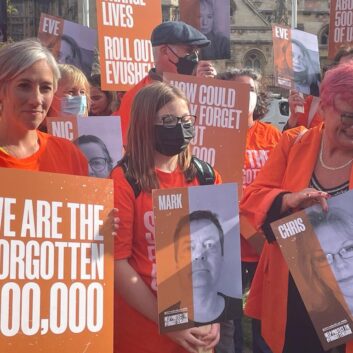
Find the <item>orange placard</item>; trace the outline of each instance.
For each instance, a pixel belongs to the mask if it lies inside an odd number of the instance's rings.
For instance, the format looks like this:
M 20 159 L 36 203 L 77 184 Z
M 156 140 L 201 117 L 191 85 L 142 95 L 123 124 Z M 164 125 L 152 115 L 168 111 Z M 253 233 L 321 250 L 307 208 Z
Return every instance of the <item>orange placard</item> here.
M 289 27 L 281 26 L 277 25 L 273 25 L 272 28 L 273 48 L 274 58 L 274 63 L 275 71 L 274 69 L 275 80 L 278 85 L 282 87 L 290 89 L 293 88 L 293 83 L 292 58 L 291 35 L 291 31 Z
M 38 37 L 42 43 L 50 49 L 55 57 L 57 58 L 60 50 L 60 43 L 64 25 L 64 20 L 60 18 L 53 16 L 45 14 L 41 14 L 40 22 L 39 26 Z
M 102 90 L 127 90 L 136 84 L 147 75 L 149 71 L 153 66 L 153 53 L 150 38 L 153 29 L 162 22 L 161 11 L 161 2 L 157 0 L 149 1 L 142 0 L 130 1 L 129 4 L 124 4 L 120 1 L 96 0 L 97 12 L 98 36 L 100 58 Z
M 273 25 L 272 30 L 274 61 L 274 71 L 276 84 L 281 87 L 289 89 L 294 89 L 305 94 L 319 96 L 320 70 L 320 61 L 318 43 L 318 39 L 316 35 L 306 32 L 279 25 Z
M 266 240 L 265 235 L 260 230 L 258 231 L 254 228 L 245 216 L 241 215 L 240 216 L 240 232 L 243 238 L 247 240 L 253 248 L 258 254 L 261 254 L 264 244 Z
M 112 224 L 106 219 L 113 206 L 113 186 L 111 180 L 1 168 L 0 207 L 0 352 L 22 352 L 35 353 L 42 352 L 61 353 L 66 351 L 75 352 L 113 352 L 113 251 Z
M 328 54 L 329 59 L 333 59 L 340 47 L 353 44 L 353 4 L 351 1 L 339 0 L 331 0 L 330 7 L 330 20 L 329 33 Z
M 169 82 L 183 91 L 187 97 L 190 103 L 190 113 L 197 116 L 195 134 L 193 141 L 191 142 L 193 155 L 209 163 L 219 171 L 222 177 L 223 182 L 237 182 L 239 186 L 242 184 L 242 170 L 244 161 L 245 147 L 245 142 L 247 130 L 247 119 L 249 103 L 249 85 L 228 81 L 200 78 L 192 76 L 165 73 L 164 78 Z
M 200 30 L 200 0 L 179 0 L 179 6 L 180 20 Z
M 63 117 L 46 117 L 46 121 L 48 132 L 52 135 L 59 137 L 64 138 L 68 140 L 73 141 L 77 139 L 79 135 L 77 120 L 77 117 L 73 116 L 67 116 Z
M 323 211 L 321 206 L 316 205 L 290 215 L 270 224 L 276 237 L 280 249 L 284 257 L 324 350 L 326 351 L 352 340 L 353 334 L 353 299 L 352 295 L 353 261 L 353 214 L 352 210 L 353 190 L 328 199 L 328 211 Z

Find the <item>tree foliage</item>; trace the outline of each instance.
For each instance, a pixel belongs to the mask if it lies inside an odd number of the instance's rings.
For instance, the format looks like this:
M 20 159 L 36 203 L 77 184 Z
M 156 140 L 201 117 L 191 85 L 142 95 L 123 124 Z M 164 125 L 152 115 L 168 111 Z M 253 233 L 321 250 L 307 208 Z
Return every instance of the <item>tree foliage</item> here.
M 7 14 L 10 15 L 14 15 L 18 13 L 18 11 L 13 4 L 11 0 L 7 0 Z

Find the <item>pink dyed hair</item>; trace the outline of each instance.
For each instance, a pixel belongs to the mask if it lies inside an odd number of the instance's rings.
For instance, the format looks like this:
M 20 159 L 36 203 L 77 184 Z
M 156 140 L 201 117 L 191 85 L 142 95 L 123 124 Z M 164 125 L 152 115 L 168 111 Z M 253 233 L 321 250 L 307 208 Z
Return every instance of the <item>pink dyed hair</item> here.
M 326 72 L 323 80 L 320 86 L 320 95 L 321 103 L 322 107 L 330 106 L 335 108 L 334 100 L 337 96 L 353 105 L 353 64 L 340 64 Z

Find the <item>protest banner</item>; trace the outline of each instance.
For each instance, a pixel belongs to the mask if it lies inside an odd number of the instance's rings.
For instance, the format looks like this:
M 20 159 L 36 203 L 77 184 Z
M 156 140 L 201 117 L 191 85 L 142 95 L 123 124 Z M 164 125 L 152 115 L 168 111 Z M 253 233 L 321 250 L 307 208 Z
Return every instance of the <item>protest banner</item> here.
M 206 0 L 179 0 L 180 20 L 196 28 L 206 36 L 211 42 L 209 46 L 200 49 L 200 57 L 204 60 L 226 59 L 230 59 L 230 0 L 204 1 Z
M 238 203 L 237 185 L 233 183 L 226 184 L 157 190 L 152 191 L 155 228 L 159 324 L 160 332 L 167 332 L 195 326 L 206 325 L 212 322 L 220 322 L 240 317 L 242 310 L 242 296 L 240 250 Z
M 55 353 L 70 352 L 113 352 L 113 274 L 113 248 L 112 223 L 107 217 L 113 206 L 113 181 L 94 178 L 1 168 L 0 203 L 0 352 L 26 352 L 30 353 L 47 352 Z
M 39 26 L 38 37 L 41 42 L 52 51 L 59 63 L 65 64 L 71 64 L 81 69 L 87 77 L 91 77 L 92 66 L 97 48 L 97 30 L 57 17 L 42 13 Z
M 249 94 L 250 90 L 249 85 L 228 81 L 200 78 L 193 76 L 165 73 L 163 76 L 166 81 L 182 90 L 190 102 L 190 113 L 197 116 L 195 130 L 195 137 L 191 143 L 192 147 L 192 154 L 201 159 L 209 163 L 219 171 L 222 177 L 223 182 L 237 182 L 240 188 L 242 182 L 243 174 L 242 170 L 244 161 L 246 133 L 248 128 L 247 121 L 249 102 Z
M 353 210 L 351 206 L 353 202 L 353 190 L 328 200 L 328 212 L 324 212 L 320 206 L 316 205 L 288 216 L 271 224 L 272 229 L 311 319 L 324 351 L 340 345 L 352 339 L 353 316 Z
M 81 150 L 87 158 L 89 165 L 89 171 L 91 176 L 102 177 L 108 177 L 112 169 L 122 157 L 123 151 L 120 117 L 114 116 L 93 116 L 91 117 L 61 117 L 55 118 L 51 117 L 47 117 L 47 127 L 50 134 L 67 139 L 74 142 Z
M 319 96 L 320 68 L 320 60 L 317 36 L 312 34 L 288 27 L 275 24 L 272 27 L 275 84 L 281 87 L 289 89 L 294 89 L 305 94 Z
M 154 65 L 152 46 L 150 41 L 150 37 L 153 29 L 162 22 L 161 5 L 161 0 L 148 1 L 144 0 L 137 0 L 128 2 L 101 0 L 96 0 L 97 14 L 98 36 L 101 72 L 101 82 L 103 90 L 119 91 L 126 91 L 143 79 Z
M 331 0 L 330 7 L 330 21 L 329 30 L 328 53 L 328 58 L 333 59 L 340 47 L 353 44 L 353 2 L 345 0 Z

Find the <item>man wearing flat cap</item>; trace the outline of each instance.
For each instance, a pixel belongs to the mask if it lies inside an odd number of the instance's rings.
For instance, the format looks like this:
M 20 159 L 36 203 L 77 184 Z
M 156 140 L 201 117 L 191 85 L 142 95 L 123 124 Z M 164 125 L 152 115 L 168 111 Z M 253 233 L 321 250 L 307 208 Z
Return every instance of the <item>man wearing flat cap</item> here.
M 156 80 L 162 81 L 162 76 L 164 72 L 176 73 L 190 75 L 195 75 L 201 77 L 215 77 L 217 73 L 215 69 L 210 62 L 198 60 L 198 50 L 209 45 L 210 43 L 206 36 L 193 27 L 181 21 L 167 21 L 157 26 L 152 32 L 151 41 L 153 49 L 155 68 L 150 71 L 148 75 L 133 87 L 133 88 L 126 92 L 123 98 L 117 115 L 120 115 L 122 128 L 123 139 L 123 143 L 126 144 L 127 130 L 129 125 L 131 105 L 136 94 L 140 89 Z

